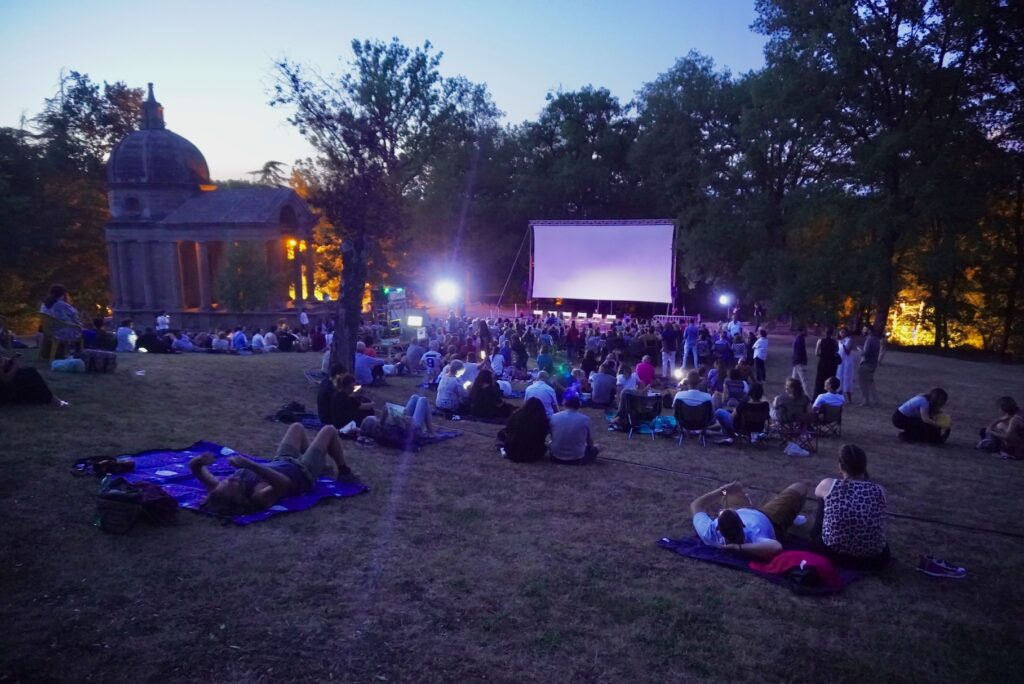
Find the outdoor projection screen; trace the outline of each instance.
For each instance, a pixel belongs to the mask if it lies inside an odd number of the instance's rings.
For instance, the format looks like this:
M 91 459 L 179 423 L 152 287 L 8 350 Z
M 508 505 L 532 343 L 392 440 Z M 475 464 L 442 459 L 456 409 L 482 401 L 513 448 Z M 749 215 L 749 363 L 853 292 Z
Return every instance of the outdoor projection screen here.
M 668 303 L 672 301 L 674 265 L 674 223 L 669 220 L 645 220 L 641 221 L 549 221 L 531 221 L 533 233 L 531 297 L 536 298 L 551 298 Z

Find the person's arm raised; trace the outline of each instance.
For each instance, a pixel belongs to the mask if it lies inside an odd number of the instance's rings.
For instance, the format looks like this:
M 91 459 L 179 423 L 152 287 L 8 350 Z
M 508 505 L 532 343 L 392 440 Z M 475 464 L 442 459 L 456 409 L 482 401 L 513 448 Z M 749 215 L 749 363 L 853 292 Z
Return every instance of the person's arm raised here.
M 207 491 L 213 491 L 219 483 L 219 479 L 211 474 L 207 468 L 210 465 L 215 461 L 215 457 L 212 453 L 208 452 L 190 459 L 188 464 L 190 471 L 194 477 L 201 482 Z
M 698 497 L 691 502 L 690 507 L 691 516 L 707 511 L 714 503 L 720 499 L 725 498 L 730 488 L 739 486 L 739 482 L 733 481 L 712 490 Z

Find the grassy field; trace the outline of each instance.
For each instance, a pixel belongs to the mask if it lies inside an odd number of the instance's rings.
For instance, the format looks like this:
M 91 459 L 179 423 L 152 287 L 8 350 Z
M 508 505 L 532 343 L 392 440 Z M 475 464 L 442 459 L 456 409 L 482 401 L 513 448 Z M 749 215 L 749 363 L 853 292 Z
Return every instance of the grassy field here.
M 320 360 L 310 353 L 257 357 L 123 355 L 115 375 L 46 375 L 71 409 L 5 407 L 0 417 L 0 495 L 4 501 L 0 573 L 0 681 L 227 682 L 331 681 L 378 682 L 624 682 L 1021 681 L 1024 540 L 916 521 L 892 519 L 889 540 L 899 563 L 883 576 L 865 579 L 834 598 L 805 598 L 748 575 L 678 557 L 655 546 L 659 537 L 689 534 L 688 502 L 715 484 L 737 478 L 763 496 L 793 481 L 832 475 L 840 440 L 823 440 L 817 457 L 791 460 L 775 449 L 700 446 L 599 432 L 602 455 L 685 471 L 684 475 L 607 461 L 587 468 L 511 464 L 499 458 L 493 444 L 496 426 L 472 422 L 449 424 L 465 434 L 412 455 L 346 443 L 348 460 L 372 491 L 241 529 L 183 510 L 180 525 L 169 528 L 138 527 L 125 537 L 109 536 L 91 526 L 97 484 L 68 474 L 74 458 L 213 440 L 255 455 L 269 455 L 285 429 L 263 417 L 288 400 L 315 405 L 314 390 L 300 373 Z M 976 429 L 992 418 L 995 397 L 1006 392 L 1024 400 L 1024 369 L 891 352 L 877 375 L 884 408 L 847 410 L 843 438 L 867 449 L 872 476 L 887 487 L 891 512 L 1017 532 L 1024 513 L 1024 463 L 1006 462 L 972 450 Z M 938 383 L 950 390 L 954 432 L 942 448 L 902 444 L 888 420 L 895 404 Z M 971 578 L 962 582 L 931 579 L 913 570 L 919 553 L 934 553 L 968 566 Z M 378 402 L 405 400 L 416 384 L 410 378 L 370 392 Z M 783 369 L 769 361 L 770 395 L 780 390 Z

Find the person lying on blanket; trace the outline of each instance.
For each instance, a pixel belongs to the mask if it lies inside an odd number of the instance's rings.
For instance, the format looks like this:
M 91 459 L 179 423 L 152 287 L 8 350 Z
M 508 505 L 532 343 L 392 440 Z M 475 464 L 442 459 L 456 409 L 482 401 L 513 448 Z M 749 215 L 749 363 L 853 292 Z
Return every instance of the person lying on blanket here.
M 211 452 L 192 458 L 188 465 L 192 473 L 207 489 L 208 494 L 202 505 L 203 509 L 219 515 L 238 515 L 268 509 L 282 499 L 311 491 L 320 475 L 326 474 L 342 482 L 359 482 L 358 478 L 345 463 L 342 446 L 337 429 L 332 426 L 324 426 L 310 444 L 305 428 L 299 423 L 290 425 L 278 448 L 276 458 L 268 463 L 258 463 L 240 455 L 231 456 L 228 461 L 237 471 L 224 478 L 215 477 L 207 468 L 216 460 Z
M 694 529 L 705 545 L 734 550 L 745 556 L 759 560 L 769 560 L 784 549 L 778 540 L 792 524 L 801 511 L 806 497 L 814 493 L 815 485 L 809 482 L 800 482 L 792 484 L 759 508 L 755 508 L 739 483 L 734 481 L 716 488 L 694 500 L 690 506 Z M 718 510 L 717 517 L 711 515 Z

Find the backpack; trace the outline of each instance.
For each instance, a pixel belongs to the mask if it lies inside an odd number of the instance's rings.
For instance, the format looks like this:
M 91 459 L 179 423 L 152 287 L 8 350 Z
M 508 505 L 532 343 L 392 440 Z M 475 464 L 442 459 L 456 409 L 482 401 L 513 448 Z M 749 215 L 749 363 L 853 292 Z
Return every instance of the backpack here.
M 177 521 L 178 502 L 161 487 L 150 483 L 130 484 L 125 478 L 108 476 L 103 479 L 99 491 L 94 525 L 111 534 L 124 534 L 131 530 L 139 519 L 154 525 L 171 525 Z

